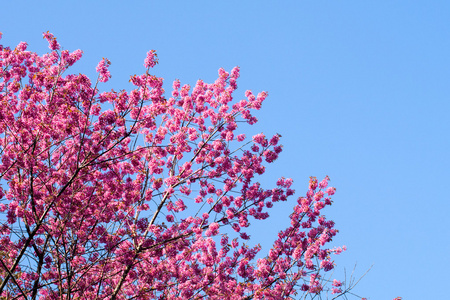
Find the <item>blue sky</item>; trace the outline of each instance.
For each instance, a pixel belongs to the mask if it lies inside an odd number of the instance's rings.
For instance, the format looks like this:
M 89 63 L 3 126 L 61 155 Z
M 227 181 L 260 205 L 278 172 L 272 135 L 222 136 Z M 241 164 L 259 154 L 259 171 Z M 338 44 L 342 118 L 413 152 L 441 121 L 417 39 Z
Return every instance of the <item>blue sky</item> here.
M 208 82 L 214 80 L 220 67 L 230 70 L 238 64 L 242 70 L 237 97 L 243 97 L 245 90 L 268 91 L 270 96 L 257 116 L 261 122 L 248 129 L 249 134 L 263 132 L 269 135 L 281 133 L 284 150 L 277 162 L 269 167 L 261 182 L 268 187 L 280 176 L 293 178 L 298 197 L 305 193 L 309 176 L 331 176 L 331 184 L 337 188 L 333 206 L 326 211 L 327 216 L 335 220 L 340 233 L 334 241 L 335 246 L 346 244 L 349 249 L 337 259 L 337 277 L 346 268 L 348 274 L 357 262 L 356 275 L 361 275 L 374 263 L 373 268 L 353 291 L 370 299 L 391 299 L 399 295 L 407 299 L 445 299 L 448 295 L 448 269 L 450 262 L 448 178 L 450 174 L 449 114 L 450 110 L 450 1 L 151 1 L 4 1 L 0 20 L 1 44 L 14 47 L 21 41 L 29 42 L 29 49 L 41 53 L 48 49 L 41 33 L 48 30 L 54 34 L 65 49 L 84 51 L 83 59 L 71 70 L 94 76 L 96 65 L 104 56 L 111 60 L 112 80 L 103 86 L 104 90 L 128 88 L 129 75 L 142 73 L 145 54 L 150 49 L 156 49 L 161 63 L 152 71 L 165 78 L 168 90 L 175 78 L 192 85 L 200 78 Z M 287 224 L 293 199 L 274 210 L 269 220 L 255 224 L 253 241 L 267 247 L 280 229 Z

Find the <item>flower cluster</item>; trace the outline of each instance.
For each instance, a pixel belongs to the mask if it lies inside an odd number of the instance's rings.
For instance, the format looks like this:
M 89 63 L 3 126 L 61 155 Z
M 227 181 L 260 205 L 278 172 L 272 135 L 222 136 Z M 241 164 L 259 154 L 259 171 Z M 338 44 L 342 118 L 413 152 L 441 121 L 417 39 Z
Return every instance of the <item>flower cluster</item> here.
M 104 58 L 97 64 L 96 70 L 99 74 L 99 81 L 102 82 L 107 82 L 111 77 L 111 75 L 108 69 L 111 63 L 108 59 Z

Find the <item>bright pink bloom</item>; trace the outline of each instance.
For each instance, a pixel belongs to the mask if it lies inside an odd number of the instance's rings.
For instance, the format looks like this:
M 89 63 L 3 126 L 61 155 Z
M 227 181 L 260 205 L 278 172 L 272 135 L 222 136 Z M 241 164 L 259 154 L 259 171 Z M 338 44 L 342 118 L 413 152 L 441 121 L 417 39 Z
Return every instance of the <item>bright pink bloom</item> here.
M 147 56 L 144 62 L 144 67 L 149 68 L 153 68 L 158 62 L 157 55 L 155 50 L 150 50 L 152 51 L 147 52 Z
M 108 69 L 111 63 L 108 59 L 104 58 L 97 64 L 96 70 L 99 74 L 99 81 L 102 82 L 107 82 L 111 76 L 111 75 Z
M 52 50 L 56 50 L 60 49 L 60 45 L 57 42 L 56 38 L 52 34 L 47 31 L 46 33 L 43 33 L 43 38 L 47 40 L 49 44 L 49 48 Z
M 337 287 L 343 286 L 342 285 L 341 281 L 334 279 L 332 283 L 332 286 Z

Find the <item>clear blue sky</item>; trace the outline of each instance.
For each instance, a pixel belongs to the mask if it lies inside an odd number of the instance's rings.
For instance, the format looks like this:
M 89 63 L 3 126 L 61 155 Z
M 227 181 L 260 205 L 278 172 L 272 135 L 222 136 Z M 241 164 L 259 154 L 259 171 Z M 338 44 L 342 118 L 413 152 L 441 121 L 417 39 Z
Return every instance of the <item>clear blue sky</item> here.
M 246 88 L 255 91 L 267 90 L 270 96 L 257 116 L 261 121 L 249 130 L 254 133 L 281 134 L 284 152 L 261 181 L 268 187 L 280 176 L 293 177 L 298 197 L 306 191 L 309 176 L 314 175 L 321 178 L 328 174 L 337 190 L 334 205 L 325 212 L 334 219 L 340 232 L 335 245 L 347 244 L 348 250 L 339 257 L 336 274 L 340 274 L 345 266 L 349 272 L 357 262 L 356 274 L 361 275 L 374 263 L 373 268 L 354 291 L 373 300 L 402 296 L 406 299 L 445 299 L 448 295 L 450 258 L 449 210 L 450 146 L 449 136 L 450 88 L 450 1 L 158 1 L 9 1 L 1 4 L 0 31 L 4 33 L 0 44 L 14 46 L 21 41 L 28 41 L 31 50 L 43 53 L 48 47 L 41 34 L 48 30 L 56 35 L 64 48 L 70 50 L 83 49 L 84 57 L 72 71 L 94 75 L 96 65 L 104 56 L 111 60 L 112 81 L 102 87 L 106 90 L 128 88 L 129 75 L 143 72 L 143 61 L 148 50 L 156 48 L 161 62 L 154 70 L 155 74 L 166 78 L 167 91 L 176 77 L 184 83 L 194 84 L 197 79 L 215 80 L 219 66 L 229 70 L 236 65 L 242 67 L 238 93 L 242 98 Z M 293 200 L 275 210 L 270 221 L 256 223 L 253 241 L 267 247 L 280 227 L 287 224 Z

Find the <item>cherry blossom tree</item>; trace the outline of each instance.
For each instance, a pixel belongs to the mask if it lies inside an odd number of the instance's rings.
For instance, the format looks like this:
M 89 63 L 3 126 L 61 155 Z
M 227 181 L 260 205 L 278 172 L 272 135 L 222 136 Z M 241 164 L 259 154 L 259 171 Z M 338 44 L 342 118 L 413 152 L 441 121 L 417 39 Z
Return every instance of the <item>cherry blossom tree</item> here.
M 266 92 L 255 94 L 248 90 L 241 101 L 234 98 L 239 72 L 238 66 L 228 72 L 220 68 L 217 81 L 209 84 L 199 80 L 194 87 L 175 81 L 169 94 L 163 89 L 163 79 L 149 73 L 158 61 L 155 50 L 148 52 L 144 64 L 146 71 L 129 79 L 134 86 L 131 90 L 101 92 L 99 86 L 110 79 L 109 60 L 103 59 L 97 66 L 98 78 L 93 82 L 84 74 L 70 74 L 68 69 L 82 57 L 82 50 L 71 52 L 62 49 L 54 36 L 47 32 L 44 36 L 51 50 L 42 56 L 27 50 L 27 44 L 23 42 L 13 49 L 0 45 L 0 299 L 287 299 L 344 295 L 353 287 L 328 276 L 334 268 L 333 256 L 345 248 L 327 246 L 337 232 L 332 221 L 325 218 L 321 210 L 333 203 L 330 198 L 336 189 L 328 186 L 328 176 L 321 180 L 311 177 L 306 195 L 298 198 L 290 217 L 290 226 L 280 231 L 269 251 L 261 251 L 260 245 L 251 245 L 249 226 L 269 217 L 269 210 L 279 202 L 293 198 L 292 179 L 281 178 L 268 190 L 255 180 L 265 172 L 265 165 L 274 162 L 282 151 L 278 135 L 268 137 L 261 133 L 250 138 L 240 131 L 239 124 L 254 124 L 258 121 L 252 113 L 260 108 L 267 96 Z

